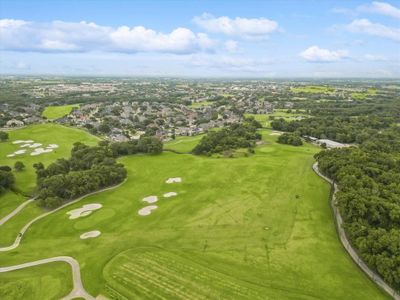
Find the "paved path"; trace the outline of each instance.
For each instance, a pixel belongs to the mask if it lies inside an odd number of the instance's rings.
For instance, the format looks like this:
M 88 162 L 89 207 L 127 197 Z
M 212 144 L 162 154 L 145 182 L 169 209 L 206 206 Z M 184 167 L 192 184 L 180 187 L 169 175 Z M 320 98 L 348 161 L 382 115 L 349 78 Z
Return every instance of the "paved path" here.
M 0 220 L 0 226 L 7 222 L 7 221 L 13 217 L 18 213 L 26 206 L 31 203 L 34 202 L 35 198 L 33 198 L 24 202 L 15 209 L 12 212 L 1 219 Z
M 396 300 L 400 300 L 400 295 L 392 288 L 376 273 L 369 268 L 358 255 L 348 240 L 343 227 L 343 221 L 336 203 L 336 194 L 339 189 L 336 183 L 332 180 L 321 173 L 318 168 L 318 161 L 312 166 L 315 173 L 332 185 L 333 191 L 331 201 L 331 207 L 335 217 L 337 231 L 341 242 L 343 246 L 354 261 L 366 274 L 370 279 L 374 281 L 377 285 L 385 291 Z
M 72 270 L 73 284 L 73 290 L 66 296 L 61 299 L 65 300 L 72 299 L 80 297 L 89 300 L 95 300 L 95 298 L 88 293 L 84 288 L 82 283 L 79 264 L 74 258 L 67 256 L 57 256 L 59 257 L 54 257 L 35 261 L 17 265 L 6 267 L 0 267 L 0 273 L 13 271 L 26 268 L 40 265 L 55 262 L 63 262 L 67 263 L 71 266 Z
M 23 236 L 27 230 L 32 224 L 41 219 L 60 210 L 81 200 L 89 196 L 100 193 L 106 191 L 114 189 L 120 186 L 124 183 L 126 182 L 126 178 L 122 183 L 100 190 L 87 194 L 79 198 L 65 204 L 53 210 L 47 212 L 33 219 L 29 222 L 21 229 L 14 242 L 12 245 L 0 248 L 0 252 L 3 252 L 12 250 L 18 247 Z

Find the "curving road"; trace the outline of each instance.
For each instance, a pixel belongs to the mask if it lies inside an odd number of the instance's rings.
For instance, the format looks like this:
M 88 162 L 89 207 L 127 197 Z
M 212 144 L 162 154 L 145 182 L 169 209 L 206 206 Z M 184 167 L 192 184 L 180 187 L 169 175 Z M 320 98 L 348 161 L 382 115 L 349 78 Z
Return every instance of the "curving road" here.
M 66 296 L 61 299 L 63 300 L 67 300 L 76 298 L 80 297 L 89 300 L 95 300 L 95 298 L 88 293 L 84 288 L 82 283 L 79 264 L 74 258 L 67 256 L 57 256 L 59 257 L 54 257 L 35 261 L 17 265 L 6 267 L 0 267 L 0 273 L 13 271 L 26 268 L 40 265 L 55 262 L 63 262 L 68 263 L 71 267 L 72 271 L 73 283 L 73 290 Z
M 60 210 L 81 200 L 89 196 L 106 191 L 114 189 L 120 186 L 124 183 L 126 182 L 126 178 L 122 183 L 109 187 L 90 193 L 83 196 L 65 204 L 55 209 L 45 213 L 33 219 L 29 222 L 21 229 L 14 242 L 12 245 L 0 248 L 0 252 L 4 252 L 12 250 L 18 247 L 23 236 L 27 230 L 32 224 L 41 219 Z
M 13 217 L 18 213 L 26 206 L 31 203 L 34 202 L 35 198 L 33 198 L 24 202 L 16 208 L 10 213 L 1 219 L 0 220 L 0 226 L 7 222 L 7 221 Z
M 343 246 L 346 250 L 353 260 L 368 277 L 373 281 L 382 289 L 385 291 L 396 300 L 400 300 L 400 295 L 383 280 L 380 276 L 370 269 L 358 255 L 348 240 L 343 227 L 343 221 L 336 203 L 336 194 L 339 189 L 336 183 L 331 179 L 327 177 L 320 172 L 318 168 L 318 162 L 315 162 L 312 167 L 316 174 L 322 178 L 326 181 L 333 187 L 333 191 L 331 201 L 331 207 L 335 218 L 337 231 L 341 242 Z

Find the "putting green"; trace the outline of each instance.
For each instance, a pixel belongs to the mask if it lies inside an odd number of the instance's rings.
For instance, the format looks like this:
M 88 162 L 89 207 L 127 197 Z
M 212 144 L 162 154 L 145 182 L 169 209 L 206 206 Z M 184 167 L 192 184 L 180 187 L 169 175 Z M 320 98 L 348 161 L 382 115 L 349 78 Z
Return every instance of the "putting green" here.
M 62 255 L 72 256 L 80 262 L 84 288 L 93 295 L 117 296 L 121 299 L 189 299 L 388 299 L 356 266 L 343 249 L 338 239 L 329 205 L 329 185 L 312 172 L 313 154 L 320 150 L 308 144 L 300 147 L 276 144 L 276 136 L 269 136 L 270 130 L 263 130 L 264 145 L 257 147 L 255 154 L 247 158 L 219 159 L 167 152 L 157 156 L 136 155 L 119 159 L 128 169 L 128 180 L 119 188 L 88 197 L 37 222 L 29 230 L 18 248 L 9 252 L 0 253 L 0 266 L 12 265 L 44 258 Z M 87 217 L 70 220 L 66 212 L 90 203 L 99 203 L 104 206 Z M 147 205 L 141 200 L 148 195 L 159 195 L 158 208 L 147 216 L 139 216 L 137 211 Z M 0 282 L 26 278 L 30 274 L 22 270 L 16 276 L 14 272 L 0 274 Z M 80 234 L 93 230 L 102 231 L 100 237 L 80 241 Z M 165 180 L 172 177 L 182 177 L 182 183 L 165 184 Z M 168 192 L 176 192 L 178 196 L 166 199 L 160 196 Z
M 73 108 L 79 108 L 79 105 L 65 105 L 61 106 L 47 106 L 44 111 L 43 110 L 42 116 L 45 117 L 50 120 L 58 119 L 63 117 L 67 115 L 71 112 Z

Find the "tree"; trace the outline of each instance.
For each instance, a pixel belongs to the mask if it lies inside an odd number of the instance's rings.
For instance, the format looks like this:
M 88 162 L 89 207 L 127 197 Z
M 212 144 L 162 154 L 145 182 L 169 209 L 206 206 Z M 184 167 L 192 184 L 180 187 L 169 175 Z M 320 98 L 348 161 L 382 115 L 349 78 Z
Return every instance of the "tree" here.
M 9 137 L 8 133 L 6 132 L 0 131 L 0 141 L 6 141 Z
M 19 161 L 17 161 L 16 163 L 15 161 L 14 168 L 17 172 L 18 170 L 18 172 L 23 170 L 24 168 L 25 170 L 25 166 L 23 162 Z

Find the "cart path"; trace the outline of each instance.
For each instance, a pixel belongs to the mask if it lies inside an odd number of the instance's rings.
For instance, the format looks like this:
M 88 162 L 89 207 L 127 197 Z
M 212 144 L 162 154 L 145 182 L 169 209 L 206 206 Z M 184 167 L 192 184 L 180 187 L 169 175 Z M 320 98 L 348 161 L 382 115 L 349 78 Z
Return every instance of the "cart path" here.
M 95 300 L 95 298 L 88 293 L 84 288 L 82 283 L 79 263 L 73 258 L 69 256 L 57 256 L 59 257 L 54 257 L 35 261 L 7 267 L 0 267 L 0 273 L 13 271 L 30 267 L 38 266 L 44 264 L 55 262 L 63 262 L 68 263 L 71 267 L 72 271 L 73 283 L 73 288 L 71 292 L 66 296 L 61 299 L 66 300 L 77 298 L 80 297 L 89 300 Z
M 1 226 L 5 223 L 10 219 L 20 212 L 21 210 L 29 204 L 33 202 L 34 202 L 35 198 L 33 198 L 26 201 L 21 204 L 10 213 L 1 219 L 0 220 L 0 226 Z
M 9 246 L 3 247 L 0 248 L 0 252 L 4 252 L 12 250 L 18 247 L 23 236 L 31 225 L 37 221 L 64 208 L 71 205 L 76 203 L 85 198 L 92 195 L 100 193 L 117 188 L 126 182 L 126 178 L 124 181 L 116 185 L 99 190 L 85 195 L 65 204 L 55 209 L 42 214 L 28 222 L 20 231 L 17 236 L 13 244 Z

